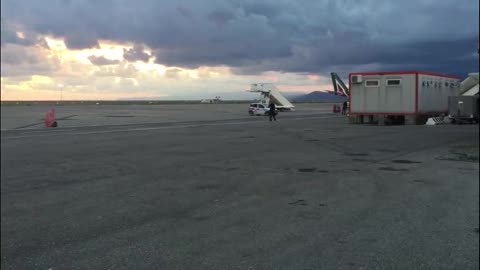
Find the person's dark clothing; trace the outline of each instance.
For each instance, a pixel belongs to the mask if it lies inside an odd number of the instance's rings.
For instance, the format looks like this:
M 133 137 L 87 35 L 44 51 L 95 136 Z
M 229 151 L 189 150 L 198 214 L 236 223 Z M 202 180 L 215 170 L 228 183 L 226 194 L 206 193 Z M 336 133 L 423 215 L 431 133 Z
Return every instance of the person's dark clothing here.
M 276 108 L 274 103 L 270 103 L 269 108 L 270 109 L 269 114 L 269 120 L 272 121 L 272 117 L 275 122 L 276 120 Z
M 346 100 L 343 104 L 342 110 L 342 114 L 346 114 L 347 109 L 348 107 L 347 102 Z

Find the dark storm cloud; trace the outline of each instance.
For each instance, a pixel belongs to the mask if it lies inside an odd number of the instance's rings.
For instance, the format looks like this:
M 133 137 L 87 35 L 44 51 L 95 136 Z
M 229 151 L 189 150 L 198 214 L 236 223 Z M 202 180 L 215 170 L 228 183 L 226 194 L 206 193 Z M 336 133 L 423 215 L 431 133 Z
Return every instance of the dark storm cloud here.
M 123 55 L 124 59 L 130 62 L 140 61 L 147 62 L 148 62 L 151 57 L 150 53 L 144 52 L 145 48 L 144 46 L 136 43 L 132 49 L 123 49 L 124 53 Z
M 1 30 L 0 34 L 1 40 L 1 46 L 8 44 L 14 44 L 18 45 L 27 46 L 39 45 L 45 47 L 47 47 L 45 40 L 37 34 L 31 31 L 26 31 L 25 30 L 10 24 L 2 19 L 1 22 Z M 19 36 L 16 32 L 21 32 L 24 36 Z
M 208 15 L 208 19 L 216 24 L 220 26 L 223 25 L 232 20 L 236 17 L 235 16 L 232 12 L 228 11 L 215 10 Z
M 473 45 L 477 42 L 477 38 L 464 38 L 450 41 L 431 41 L 405 42 L 400 45 L 393 47 L 387 44 L 383 45 L 370 42 L 327 42 L 311 47 L 300 47 L 295 50 L 293 57 L 273 62 L 265 62 L 253 67 L 237 67 L 237 73 L 254 74 L 266 70 L 277 70 L 287 72 L 302 72 L 306 73 L 314 71 L 324 73 L 335 71 L 339 73 L 350 71 L 372 71 L 380 69 L 397 70 L 421 70 L 455 74 L 463 76 L 467 73 L 478 70 L 478 56 Z M 352 50 L 356 53 L 347 53 Z
M 89 60 L 92 64 L 100 66 L 105 65 L 111 65 L 118 64 L 121 62 L 118 60 L 114 60 L 108 59 L 102 56 L 96 56 L 92 55 L 88 57 Z
M 48 75 L 59 70 L 61 62 L 57 57 L 46 57 L 44 53 L 41 52 L 42 49 L 38 47 L 34 48 L 24 46 L 21 44 L 5 44 L 0 51 L 1 51 L 1 76 L 10 77 L 37 75 Z
M 16 33 L 13 29 L 7 27 L 3 21 L 2 19 L 1 28 L 1 43 L 2 47 L 5 44 L 9 43 L 13 44 L 26 45 L 34 45 L 34 43 L 29 40 L 24 40 L 18 37 Z
M 86 34 L 74 33 L 70 33 L 65 35 L 65 45 L 66 45 L 68 49 L 76 49 L 95 48 L 99 48 L 99 45 L 96 37 L 92 35 Z
M 182 16 L 187 18 L 191 18 L 193 16 L 193 12 L 188 8 L 184 7 L 180 5 L 176 7 L 177 12 Z
M 479 0 L 465 0 L 460 4 L 454 0 L 433 1 L 428 0 L 380 1 L 327 0 L 323 1 L 258 0 L 200 1 L 170 1 L 150 0 L 138 1 L 116 0 L 94 1 L 66 1 L 5 0 L 1 2 L 3 19 L 40 34 L 48 34 L 64 37 L 69 48 L 85 48 L 98 46 L 97 40 L 102 39 L 146 45 L 153 51 L 157 62 L 168 65 L 183 67 L 196 67 L 204 65 L 225 65 L 233 67 L 238 73 L 252 73 L 270 70 L 292 72 L 325 72 L 335 68 L 340 70 L 364 67 L 404 69 L 427 69 L 436 71 L 464 73 L 475 69 L 478 59 L 475 53 L 477 49 Z M 145 60 L 147 55 L 137 54 L 138 50 L 124 53 L 127 58 Z

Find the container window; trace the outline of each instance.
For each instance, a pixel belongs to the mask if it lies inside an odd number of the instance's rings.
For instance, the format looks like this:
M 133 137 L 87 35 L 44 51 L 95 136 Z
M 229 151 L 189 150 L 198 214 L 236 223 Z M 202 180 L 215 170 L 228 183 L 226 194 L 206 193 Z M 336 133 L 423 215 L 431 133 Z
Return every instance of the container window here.
M 378 87 L 379 85 L 379 80 L 366 80 L 365 82 L 365 86 L 368 87 Z
M 386 81 L 386 85 L 389 86 L 400 86 L 401 84 L 401 79 L 387 79 Z

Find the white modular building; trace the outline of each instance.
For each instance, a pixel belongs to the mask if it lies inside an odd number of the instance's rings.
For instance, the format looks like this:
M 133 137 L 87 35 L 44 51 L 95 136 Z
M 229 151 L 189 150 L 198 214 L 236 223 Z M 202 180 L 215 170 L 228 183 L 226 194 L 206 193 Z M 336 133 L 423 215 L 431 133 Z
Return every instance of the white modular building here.
M 387 117 L 402 116 L 439 115 L 448 113 L 448 97 L 458 95 L 460 90 L 460 78 L 453 76 L 435 73 L 418 71 L 400 71 L 398 72 L 358 72 L 349 74 L 349 84 L 350 94 L 349 99 L 350 115 L 357 116 L 383 116 Z

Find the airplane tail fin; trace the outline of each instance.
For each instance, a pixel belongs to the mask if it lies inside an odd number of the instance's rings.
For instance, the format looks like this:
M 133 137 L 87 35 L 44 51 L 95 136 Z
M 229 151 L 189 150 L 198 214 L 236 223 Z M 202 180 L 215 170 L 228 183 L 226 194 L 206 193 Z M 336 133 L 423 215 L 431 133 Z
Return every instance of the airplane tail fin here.
M 342 80 L 340 78 L 335 72 L 331 72 L 332 83 L 334 87 L 334 91 L 335 95 L 340 95 L 348 97 L 349 95 L 349 90 Z

